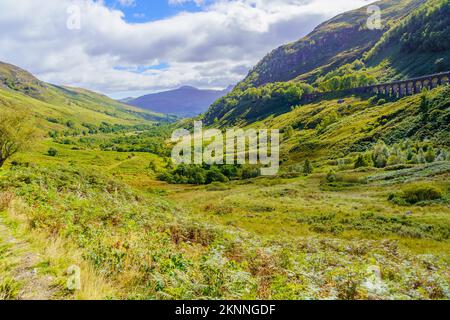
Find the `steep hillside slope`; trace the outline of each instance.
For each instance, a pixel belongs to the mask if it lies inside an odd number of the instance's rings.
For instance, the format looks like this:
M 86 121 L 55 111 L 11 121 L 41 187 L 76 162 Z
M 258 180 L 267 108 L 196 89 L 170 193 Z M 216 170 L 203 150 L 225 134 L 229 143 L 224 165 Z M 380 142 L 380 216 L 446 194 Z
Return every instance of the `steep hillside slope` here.
M 98 125 L 103 122 L 128 125 L 150 123 L 147 121 L 166 121 L 168 117 L 122 104 L 103 95 L 83 89 L 57 86 L 40 81 L 27 71 L 12 65 L 0 62 L 0 106 L 14 110 L 21 109 L 28 110 L 39 117 L 44 127 L 67 126 L 81 128 L 83 123 Z
M 127 99 L 126 104 L 164 114 L 171 114 L 183 117 L 189 117 L 196 116 L 206 111 L 208 108 L 214 101 L 230 92 L 230 89 L 222 90 L 203 90 L 188 86 L 185 86 L 178 89 L 169 91 L 146 95 L 135 99 Z
M 379 65 L 383 65 L 383 73 L 386 75 L 385 80 L 408 78 L 450 70 L 450 2 L 447 0 L 432 0 L 411 13 L 405 18 L 397 22 L 367 54 L 365 58 L 367 66 L 371 67 Z
M 382 30 L 369 30 L 367 26 L 368 15 L 367 7 L 345 13 L 338 16 L 318 26 L 312 33 L 296 42 L 279 47 L 263 58 L 238 87 L 242 89 L 252 86 L 259 86 L 271 82 L 289 81 L 297 78 L 301 80 L 314 81 L 317 76 L 361 57 L 363 53 L 370 49 L 390 27 L 394 23 L 425 2 L 424 0 L 384 0 L 374 3 L 382 9 Z
M 215 102 L 205 114 L 204 119 L 209 124 L 218 123 L 224 125 L 244 125 L 287 112 L 297 105 L 302 104 L 302 95 L 313 90 L 325 92 L 342 90 L 450 70 L 448 37 L 450 36 L 450 5 L 448 0 L 412 1 L 406 0 L 380 1 L 375 3 L 382 9 L 382 20 L 383 30 L 367 30 L 366 22 L 368 18 L 367 7 L 342 14 L 321 25 L 307 37 L 295 43 L 278 48 L 267 56 L 250 72 L 249 76 L 229 94 Z M 312 84 L 312 88 L 298 82 Z
M 359 97 L 353 96 L 342 99 L 328 99 L 312 104 L 295 108 L 290 112 L 274 117 L 268 118 L 261 122 L 251 123 L 251 127 L 264 127 L 280 129 L 283 133 L 282 147 L 285 161 L 293 163 L 309 158 L 320 162 L 349 156 L 353 153 L 364 152 L 370 149 L 377 141 L 382 140 L 391 145 L 409 140 L 414 141 L 428 141 L 438 148 L 446 149 L 450 148 L 450 86 L 444 86 L 433 90 L 425 94 L 406 97 L 396 101 L 386 102 L 380 98 L 380 103 Z

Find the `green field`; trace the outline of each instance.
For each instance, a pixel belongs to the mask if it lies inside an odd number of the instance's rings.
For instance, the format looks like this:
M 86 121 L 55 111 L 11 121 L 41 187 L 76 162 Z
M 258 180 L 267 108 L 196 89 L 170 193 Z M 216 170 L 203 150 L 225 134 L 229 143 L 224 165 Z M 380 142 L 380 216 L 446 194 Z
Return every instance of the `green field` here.
M 38 258 L 33 266 L 40 277 L 50 277 L 50 283 L 45 283 L 51 298 L 190 299 L 194 298 L 265 299 L 387 299 L 444 299 L 449 297 L 448 287 L 450 254 L 449 237 L 450 163 L 446 161 L 413 165 L 400 170 L 369 168 L 357 169 L 341 167 L 315 160 L 315 173 L 309 176 L 295 175 L 283 178 L 293 160 L 288 161 L 279 177 L 258 178 L 204 186 L 170 185 L 157 180 L 157 172 L 164 171 L 165 160 L 161 157 L 150 153 L 103 151 L 94 143 L 91 149 L 81 144 L 74 150 L 73 145 L 57 143 L 57 139 L 47 139 L 34 145 L 31 151 L 19 154 L 2 169 L 0 178 L 2 219 L 6 225 L 14 226 L 16 239 L 27 239 L 31 244 L 26 250 L 37 252 Z M 389 200 L 390 194 L 396 194 L 415 181 L 421 181 L 439 188 L 445 194 L 441 199 L 412 205 L 398 205 Z M 14 278 L 14 252 L 5 247 L 1 257 L 2 265 L 12 276 L 2 278 L 2 291 L 11 291 L 18 296 L 30 285 Z M 84 286 L 81 291 L 66 290 L 67 268 L 74 264 L 81 266 Z M 331 184 L 327 179 L 327 171 L 334 167 L 338 179 Z M 92 135 L 93 140 L 109 140 L 109 135 Z M 56 156 L 48 156 L 47 151 L 52 148 L 58 151 Z M 335 130 L 342 140 L 350 136 Z

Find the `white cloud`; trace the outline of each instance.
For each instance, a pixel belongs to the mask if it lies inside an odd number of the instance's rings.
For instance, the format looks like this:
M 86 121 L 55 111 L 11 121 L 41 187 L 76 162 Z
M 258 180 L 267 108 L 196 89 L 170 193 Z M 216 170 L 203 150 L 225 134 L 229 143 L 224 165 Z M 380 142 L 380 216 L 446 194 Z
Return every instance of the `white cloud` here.
M 281 44 L 300 38 L 322 21 L 340 12 L 367 4 L 365 0 L 348 0 L 344 1 L 320 0 L 221 0 L 202 5 L 203 11 L 191 13 L 181 13 L 173 17 L 145 23 L 135 24 L 126 23 L 122 12 L 105 6 L 102 1 L 84 0 L 48 0 L 44 1 L 26 0 L 1 0 L 0 5 L 0 48 L 0 60 L 15 64 L 31 71 L 42 79 L 53 83 L 79 86 L 118 96 L 119 92 L 164 90 L 186 84 L 211 88 L 225 87 L 242 79 L 253 65 L 268 52 Z M 81 7 L 81 30 L 68 30 L 66 26 L 67 17 L 67 7 L 75 3 Z M 168 68 L 148 70 L 140 74 L 121 67 L 132 67 L 156 65 L 160 63 L 168 64 Z M 122 0 L 122 5 L 133 5 L 133 1 Z M 168 0 L 173 3 L 180 3 L 186 0 Z M 201 4 L 205 2 L 193 0 Z
M 170 0 L 167 2 L 171 5 L 180 5 L 191 2 L 195 3 L 198 6 L 205 4 L 205 0 Z

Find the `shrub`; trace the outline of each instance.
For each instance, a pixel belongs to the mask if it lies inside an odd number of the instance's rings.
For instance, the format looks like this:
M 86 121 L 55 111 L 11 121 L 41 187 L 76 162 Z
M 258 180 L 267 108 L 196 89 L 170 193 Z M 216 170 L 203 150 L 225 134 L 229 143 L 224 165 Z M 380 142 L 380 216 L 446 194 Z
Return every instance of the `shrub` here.
M 209 191 L 225 191 L 230 189 L 223 183 L 219 182 L 214 182 L 212 183 L 206 187 L 206 190 Z
M 395 195 L 390 194 L 389 199 L 393 202 L 399 204 L 416 204 L 421 202 L 428 201 L 438 200 L 443 198 L 443 191 L 437 187 L 427 183 L 417 183 L 419 184 L 414 184 L 407 187 L 402 190 L 399 194 Z
M 158 168 L 158 166 L 155 160 L 150 160 L 148 168 L 150 168 L 148 169 L 154 172 L 157 172 Z
M 336 182 L 336 174 L 334 170 L 330 170 L 326 177 L 326 180 L 330 183 Z
M 69 120 L 66 122 L 66 126 L 69 128 L 73 128 L 75 127 L 75 123 L 71 120 Z
M 206 174 L 206 183 L 209 184 L 213 182 L 226 182 L 230 180 L 216 167 L 212 167 Z
M 307 175 L 311 174 L 313 171 L 312 165 L 311 164 L 309 160 L 307 159 L 304 164 L 303 171 L 304 174 Z
M 421 101 L 420 106 L 420 111 L 425 114 L 426 113 L 427 113 L 430 107 L 430 103 L 429 101 L 428 94 L 425 90 L 421 95 L 420 97 Z
M 378 97 L 376 96 L 371 97 L 368 101 L 368 103 L 370 106 L 374 106 L 378 103 L 377 102 Z
M 213 242 L 217 235 L 215 231 L 207 228 L 203 226 L 194 224 L 175 224 L 170 227 L 170 233 L 172 241 L 176 244 L 185 243 L 194 243 L 199 244 L 203 246 L 207 246 Z
M 368 159 L 363 155 L 359 155 L 355 163 L 355 169 L 357 169 L 362 167 L 366 167 L 370 166 L 370 163 Z
M 377 104 L 380 106 L 386 104 L 386 100 L 384 99 L 379 99 Z
M 389 157 L 387 161 L 387 166 L 396 166 L 402 164 L 404 162 L 402 158 L 399 156 L 395 154 L 394 154 L 390 156 Z
M 58 151 L 56 149 L 52 148 L 50 148 L 47 152 L 48 155 L 52 157 L 55 157 L 58 153 Z
M 294 130 L 292 126 L 287 126 L 289 127 L 286 127 L 284 132 L 285 136 L 286 139 L 290 139 L 294 134 Z
M 260 172 L 258 168 L 249 166 L 245 166 L 247 167 L 243 167 L 241 172 L 240 174 L 242 179 L 249 179 L 258 177 L 260 174 Z
M 426 162 L 430 163 L 434 162 L 436 158 L 436 154 L 433 148 L 429 148 L 425 154 L 424 156 L 426 161 Z
M 386 166 L 390 155 L 389 150 L 385 143 L 383 141 L 379 141 L 374 147 L 374 149 L 372 153 L 372 159 L 376 168 L 382 168 Z
M 242 166 L 244 167 L 227 165 L 219 166 L 214 165 L 212 166 L 206 165 L 202 166 L 196 165 L 188 165 L 182 164 L 175 168 L 168 167 L 166 172 L 159 174 L 158 179 L 173 184 L 194 184 L 198 185 L 209 184 L 215 182 L 226 182 L 237 179 L 248 179 L 258 177 L 260 174 L 258 167 L 254 166 Z

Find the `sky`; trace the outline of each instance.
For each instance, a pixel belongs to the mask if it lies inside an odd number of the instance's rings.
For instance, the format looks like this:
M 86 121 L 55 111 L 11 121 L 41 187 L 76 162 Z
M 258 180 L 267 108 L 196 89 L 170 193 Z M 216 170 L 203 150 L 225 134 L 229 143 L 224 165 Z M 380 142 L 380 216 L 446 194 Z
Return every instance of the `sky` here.
M 44 1 L 28 0 L 0 0 L 0 61 L 11 63 L 31 72 L 40 79 L 54 84 L 80 87 L 103 93 L 115 98 L 121 98 L 172 89 L 187 85 L 208 89 L 221 89 L 239 82 L 262 57 L 280 45 L 296 40 L 306 35 L 322 22 L 340 13 L 367 5 L 369 0 L 48 0 Z

